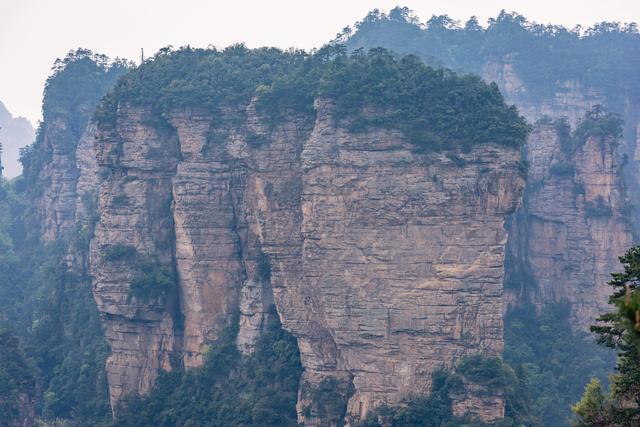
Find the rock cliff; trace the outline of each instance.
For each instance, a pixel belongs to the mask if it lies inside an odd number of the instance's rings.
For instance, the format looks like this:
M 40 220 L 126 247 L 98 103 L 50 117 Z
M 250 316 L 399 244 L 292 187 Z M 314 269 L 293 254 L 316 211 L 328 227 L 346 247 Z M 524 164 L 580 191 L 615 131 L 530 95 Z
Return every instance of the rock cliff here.
M 585 32 L 538 25 L 515 13 L 502 12 L 491 20 L 487 28 L 481 28 L 473 17 L 463 28 L 445 16 L 434 16 L 422 27 L 407 9 L 395 8 L 388 14 L 375 10 L 356 25 L 356 31 L 341 33 L 350 49 L 385 47 L 401 53 L 419 55 L 424 61 L 439 66 L 443 65 L 479 75 L 487 82 L 496 82 L 508 103 L 514 104 L 533 127 L 540 118 L 549 117 L 556 120 L 564 116 L 574 129 L 593 106 L 600 105 L 620 115 L 624 122 L 624 137 L 610 153 L 613 165 L 621 165 L 626 155 L 628 164 L 620 170 L 609 188 L 613 193 L 613 199 L 624 193 L 621 199 L 612 206 L 615 225 L 601 238 L 615 242 L 610 246 L 581 240 L 593 261 L 569 265 L 568 252 L 561 256 L 568 262 L 564 274 L 557 269 L 548 270 L 549 264 L 523 258 L 528 256 L 539 257 L 541 248 L 528 253 L 522 252 L 508 261 L 528 264 L 533 276 L 546 276 L 548 282 L 562 283 L 571 269 L 584 285 L 581 290 L 565 290 L 563 296 L 570 303 L 583 305 L 584 293 L 606 294 L 608 275 L 592 274 L 593 269 L 608 268 L 614 272 L 620 267 L 616 260 L 625 250 L 612 254 L 608 251 L 620 249 L 619 244 L 631 244 L 640 224 L 640 211 L 633 209 L 622 214 L 616 206 L 631 205 L 638 206 L 640 202 L 639 148 L 640 100 L 633 76 L 637 69 L 637 63 L 626 65 L 625 57 L 636 57 L 638 46 L 636 32 L 624 30 L 615 24 L 596 26 Z M 581 217 L 580 207 L 566 200 L 567 193 L 555 190 L 550 180 L 545 179 L 527 187 L 525 200 L 530 200 L 528 194 L 545 194 L 545 204 L 556 207 L 555 212 L 547 211 L 546 220 L 555 215 Z M 526 144 L 531 169 L 548 167 L 550 158 L 540 154 L 549 150 L 544 127 L 538 127 Z M 550 235 L 531 223 L 533 215 L 520 216 L 510 226 L 510 236 L 542 243 Z M 588 170 L 594 165 L 586 152 L 561 160 L 579 170 Z M 590 311 L 581 311 L 581 315 L 594 319 L 601 313 L 594 305 Z M 509 295 L 509 303 L 524 302 L 520 295 Z M 550 304 L 561 297 L 548 294 Z M 518 236 L 514 227 L 528 236 Z M 631 223 L 631 227 L 622 224 L 623 219 Z M 561 224 L 567 220 L 553 217 Z M 587 221 L 581 221 L 583 227 L 588 227 Z M 586 326 L 586 321 L 573 319 Z M 605 154 L 590 150 L 593 155 Z M 592 231 L 582 230 L 585 235 Z M 557 209 L 562 204 L 562 213 Z
M 104 172 L 98 189 L 100 218 L 90 252 L 95 297 L 104 319 L 112 354 L 107 365 L 112 403 L 128 393 L 146 393 L 160 369 L 171 369 L 173 362 L 196 367 L 235 311 L 240 310 L 239 349 L 248 353 L 273 302 L 283 326 L 297 337 L 304 369 L 298 404 L 299 419 L 309 426 L 360 418 L 379 404 L 396 402 L 408 393 L 429 392 L 430 375 L 436 368 L 451 368 L 465 354 L 499 355 L 502 351 L 502 288 L 506 217 L 516 209 L 524 183 L 518 172 L 519 150 L 491 143 L 464 151 L 418 154 L 398 131 L 378 129 L 354 134 L 334 119 L 332 101 L 317 99 L 315 122 L 292 115 L 273 128 L 250 105 L 244 110 L 225 109 L 218 118 L 189 109 L 157 117 L 145 108 L 120 105 L 115 129 L 100 132 L 96 145 L 98 163 Z M 162 294 L 146 297 L 133 295 L 141 257 L 176 273 L 174 284 Z M 329 381 L 337 384 L 344 407 L 327 409 L 314 392 Z M 115 249 L 129 248 L 131 256 L 104 256 Z
M 559 132 L 558 119 L 565 118 L 574 130 L 594 106 L 607 103 L 604 95 L 592 89 L 583 88 L 578 81 L 566 81 L 552 97 L 536 101 L 529 96 L 527 89 L 516 73 L 511 58 L 507 56 L 500 62 L 488 62 L 484 69 L 484 79 L 497 82 L 507 99 L 517 105 L 522 114 L 534 125 L 526 145 L 525 157 L 529 167 L 523 205 L 510 224 L 509 256 L 507 263 L 509 287 L 507 302 L 515 305 L 529 300 L 538 305 L 561 301 L 569 302 L 572 306 L 572 323 L 585 331 L 600 314 L 608 310 L 608 301 L 610 273 L 620 269 L 618 258 L 634 243 L 634 224 L 638 224 L 637 213 L 627 207 L 637 199 L 637 161 L 638 118 L 632 102 L 628 103 L 621 115 L 625 120 L 625 138 L 618 140 L 617 135 L 606 138 L 590 137 L 575 149 L 563 147 L 563 135 Z
M 509 248 L 507 284 L 510 302 L 516 304 L 523 301 L 530 301 L 538 305 L 552 302 L 567 301 L 571 303 L 574 325 L 585 331 L 592 324 L 595 316 L 608 310 L 608 297 L 610 290 L 607 285 L 611 272 L 619 269 L 618 255 L 633 244 L 633 232 L 631 226 L 618 150 L 619 146 L 615 139 L 591 136 L 568 151 L 557 123 L 549 121 L 537 124 L 530 136 L 525 155 L 529 165 L 524 202 L 511 224 L 511 236 Z

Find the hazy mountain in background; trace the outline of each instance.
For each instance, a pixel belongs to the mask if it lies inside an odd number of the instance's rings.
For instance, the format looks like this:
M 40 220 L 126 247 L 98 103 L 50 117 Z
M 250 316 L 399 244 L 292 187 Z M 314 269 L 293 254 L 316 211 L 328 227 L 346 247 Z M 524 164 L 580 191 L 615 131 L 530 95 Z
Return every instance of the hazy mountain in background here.
M 2 145 L 2 165 L 4 169 L 1 174 L 6 178 L 12 178 L 20 174 L 22 170 L 19 160 L 19 149 L 33 142 L 35 135 L 35 130 L 29 121 L 23 117 L 13 117 L 0 100 L 0 142 Z

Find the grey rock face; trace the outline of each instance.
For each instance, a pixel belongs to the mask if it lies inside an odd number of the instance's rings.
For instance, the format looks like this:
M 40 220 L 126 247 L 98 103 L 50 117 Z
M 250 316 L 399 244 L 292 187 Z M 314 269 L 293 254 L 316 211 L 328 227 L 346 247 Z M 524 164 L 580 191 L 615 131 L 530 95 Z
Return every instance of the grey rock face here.
M 530 136 L 526 151 L 526 157 L 530 164 L 523 206 L 515 217 L 509 248 L 517 277 L 511 277 L 510 301 L 515 304 L 524 299 L 522 293 L 526 292 L 529 300 L 539 305 L 551 302 L 567 301 L 571 303 L 573 324 L 585 331 L 599 314 L 608 310 L 609 281 L 610 273 L 620 269 L 618 258 L 633 244 L 633 234 L 625 203 L 624 184 L 619 162 L 618 144 L 613 141 L 591 137 L 572 153 L 564 153 L 554 124 L 539 124 Z M 525 281 L 535 285 L 525 289 L 520 287 Z

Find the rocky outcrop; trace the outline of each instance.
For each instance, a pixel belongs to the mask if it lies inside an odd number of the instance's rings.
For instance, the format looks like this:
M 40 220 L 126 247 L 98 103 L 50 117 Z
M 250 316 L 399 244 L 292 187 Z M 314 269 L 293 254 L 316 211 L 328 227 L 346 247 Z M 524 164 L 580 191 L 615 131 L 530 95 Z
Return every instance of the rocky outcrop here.
M 160 369 L 171 369 L 179 354 L 186 367 L 199 366 L 207 349 L 231 321 L 240 321 L 237 345 L 248 354 L 274 304 L 284 328 L 297 338 L 304 370 L 299 397 L 299 420 L 310 426 L 343 419 L 359 419 L 380 404 L 397 402 L 407 393 L 428 392 L 433 370 L 452 367 L 464 354 L 499 355 L 502 351 L 502 292 L 506 217 L 516 209 L 524 182 L 518 173 L 519 150 L 495 144 L 477 146 L 467 152 L 416 153 L 399 132 L 380 129 L 354 134 L 334 121 L 331 101 L 317 100 L 315 121 L 291 115 L 278 126 L 268 126 L 251 105 L 245 110 L 226 109 L 217 118 L 187 109 L 159 118 L 143 108 L 120 105 L 116 128 L 100 132 L 96 147 L 99 166 L 104 170 L 98 193 L 100 218 L 90 252 L 95 294 L 112 351 L 107 367 L 113 404 L 129 392 L 146 393 Z M 136 296 L 134 286 L 142 256 L 175 273 L 175 288 L 146 299 Z M 316 391 L 329 382 L 335 383 L 344 405 L 326 409 Z M 118 252 L 135 255 L 117 257 Z
M 396 402 L 410 391 L 428 392 L 429 374 L 439 367 L 451 367 L 462 355 L 478 351 L 487 354 L 500 354 L 502 350 L 501 290 L 505 217 L 516 207 L 522 183 L 517 172 L 518 152 L 494 146 L 477 147 L 469 153 L 433 154 L 425 158 L 414 154 L 397 134 L 378 131 L 363 135 L 354 135 L 333 126 L 330 108 L 320 102 L 315 129 L 303 149 L 302 231 L 303 243 L 302 266 L 304 274 L 298 293 L 317 314 L 317 327 L 310 328 L 301 310 L 294 312 L 296 323 L 284 322 L 299 339 L 306 381 L 317 384 L 332 371 L 350 377 L 355 390 L 348 403 L 347 413 L 358 417 L 384 402 Z
M 76 157 L 77 138 L 72 129 L 71 118 L 61 115 L 47 121 L 43 134 L 43 150 L 50 156 L 50 160 L 44 164 L 39 174 L 39 180 L 44 183 L 41 196 L 36 202 L 39 211 L 38 218 L 42 219 L 40 236 L 45 241 L 53 241 L 72 229 L 75 218 L 75 211 L 77 194 L 76 189 L 78 178 L 78 169 L 76 165 Z
M 486 386 L 477 384 L 463 377 L 461 377 L 461 393 L 452 393 L 451 398 L 452 411 L 455 416 L 462 417 L 468 414 L 473 414 L 476 418 L 484 423 L 494 423 L 505 417 L 505 401 L 503 393 L 491 390 Z
M 585 331 L 601 313 L 608 310 L 607 295 L 611 292 L 607 285 L 611 273 L 620 269 L 618 259 L 634 242 L 633 223 L 638 224 L 638 214 L 625 207 L 639 200 L 636 152 L 639 119 L 634 102 L 628 102 L 625 111 L 620 111 L 626 125 L 625 140 L 619 141 L 590 138 L 575 151 L 568 152 L 564 149 L 554 121 L 564 117 L 574 129 L 595 105 L 608 103 L 605 94 L 584 87 L 577 81 L 565 81 L 553 95 L 537 99 L 530 94 L 515 70 L 512 59 L 508 56 L 501 61 L 488 62 L 484 69 L 483 77 L 488 81 L 495 81 L 508 101 L 517 105 L 520 111 L 533 125 L 533 130 L 527 142 L 525 155 L 529 168 L 523 206 L 510 224 L 509 258 L 507 262 L 509 291 L 506 295 L 508 304 L 516 305 L 529 300 L 538 305 L 565 300 L 572 305 L 572 323 Z M 631 159 L 630 164 L 623 168 L 624 158 Z
M 513 230 L 510 241 L 509 274 L 507 278 L 511 302 L 516 304 L 528 300 L 540 305 L 550 302 L 567 301 L 571 303 L 574 325 L 581 329 L 587 329 L 597 315 L 607 310 L 610 290 L 607 284 L 611 272 L 619 269 L 618 256 L 631 246 L 633 238 L 620 164 L 617 141 L 593 136 L 580 143 L 573 149 L 564 147 L 556 122 L 538 123 L 530 136 L 526 149 L 526 158 L 530 165 L 523 205 L 512 224 Z
M 36 174 L 36 182 L 34 187 L 30 189 L 33 193 L 33 210 L 31 214 L 39 228 L 37 236 L 45 242 L 50 242 L 62 237 L 67 237 L 77 223 L 88 214 L 86 209 L 87 201 L 85 195 L 94 192 L 97 185 L 97 168 L 93 146 L 96 135 L 96 125 L 88 120 L 93 110 L 88 105 L 78 117 L 64 114 L 57 114 L 49 118 L 43 125 L 41 130 L 40 141 L 34 148 L 42 159 L 41 163 L 34 163 L 28 167 L 36 169 L 32 173 Z M 79 123 L 89 123 L 82 127 L 78 130 Z
M 121 396 L 134 392 L 147 393 L 161 369 L 168 370 L 172 369 L 172 356 L 180 347 L 180 335 L 178 326 L 178 303 L 175 286 L 167 285 L 163 292 L 149 295 L 142 294 L 134 296 L 130 293 L 131 282 L 141 274 L 146 274 L 154 285 L 157 274 L 166 274 L 157 271 L 158 266 L 168 266 L 170 276 L 175 266 L 173 221 L 170 212 L 172 200 L 171 179 L 175 173 L 178 156 L 177 137 L 165 128 L 157 129 L 147 122 L 150 118 L 149 111 L 129 109 L 122 112 L 128 119 L 120 121 L 117 131 L 100 133 L 101 139 L 96 151 L 98 163 L 110 175 L 101 181 L 98 192 L 100 219 L 96 226 L 94 238 L 91 243 L 91 270 L 94 287 L 94 296 L 104 321 L 106 336 L 112 351 L 106 367 L 113 407 Z M 141 265 L 149 265 L 149 271 L 139 271 Z

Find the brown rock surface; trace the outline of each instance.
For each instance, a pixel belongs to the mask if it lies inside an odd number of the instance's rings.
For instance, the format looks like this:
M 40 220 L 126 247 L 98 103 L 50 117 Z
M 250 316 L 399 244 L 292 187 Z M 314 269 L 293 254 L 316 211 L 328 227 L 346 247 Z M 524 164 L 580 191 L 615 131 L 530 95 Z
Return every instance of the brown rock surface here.
M 132 298 L 130 292 L 131 282 L 138 272 L 140 259 L 149 259 L 172 270 L 175 266 L 174 245 L 174 228 L 170 210 L 172 194 L 171 179 L 175 173 L 177 158 L 177 137 L 168 127 L 154 126 L 148 110 L 123 107 L 120 114 L 127 119 L 119 120 L 117 132 L 102 132 L 100 142 L 96 148 L 98 163 L 110 175 L 101 181 L 98 189 L 100 220 L 96 226 L 90 257 L 95 299 L 104 321 L 106 337 L 111 347 L 112 353 L 107 362 L 107 373 L 112 404 L 128 393 L 146 393 L 153 383 L 160 369 L 171 370 L 173 352 L 179 350 L 181 337 L 176 326 L 177 304 L 176 289 L 170 289 L 156 298 Z M 104 256 L 106 250 L 115 244 L 135 248 L 137 256 L 111 260 Z
M 160 369 L 170 369 L 171 352 L 182 351 L 185 366 L 201 365 L 203 353 L 236 311 L 240 311 L 239 349 L 248 354 L 274 299 L 283 326 L 297 338 L 305 371 L 300 392 L 299 417 L 307 425 L 319 425 L 321 418 L 306 410 L 308 390 L 333 377 L 343 382 L 346 414 L 357 419 L 382 402 L 393 403 L 409 392 L 428 392 L 431 373 L 438 367 L 452 367 L 461 356 L 474 353 L 498 355 L 502 352 L 502 287 L 506 216 L 516 209 L 523 183 L 518 173 L 519 150 L 491 144 L 473 148 L 470 152 L 416 154 L 399 133 L 380 129 L 354 135 L 334 124 L 330 102 L 319 100 L 315 123 L 292 117 L 273 129 L 268 128 L 250 105 L 246 112 L 226 110 L 228 116 L 245 117 L 241 125 L 230 126 L 230 120 L 218 120 L 212 125 L 211 117 L 192 111 L 177 112 L 167 118 L 171 126 L 152 127 L 148 110 L 121 106 L 115 132 L 101 134 L 97 146 L 99 165 L 109 171 L 98 188 L 101 217 L 92 246 L 92 267 L 96 300 L 105 320 L 106 332 L 113 353 L 107 365 L 112 403 L 128 392 L 146 393 Z M 135 268 L 127 260 L 108 262 L 102 255 L 107 245 L 127 244 L 177 270 L 180 306 L 184 319 L 184 337 L 174 331 L 175 315 L 172 298 L 139 302 L 128 295 Z M 326 414 L 331 419 L 345 414 Z M 175 232 L 175 255 L 171 242 Z

